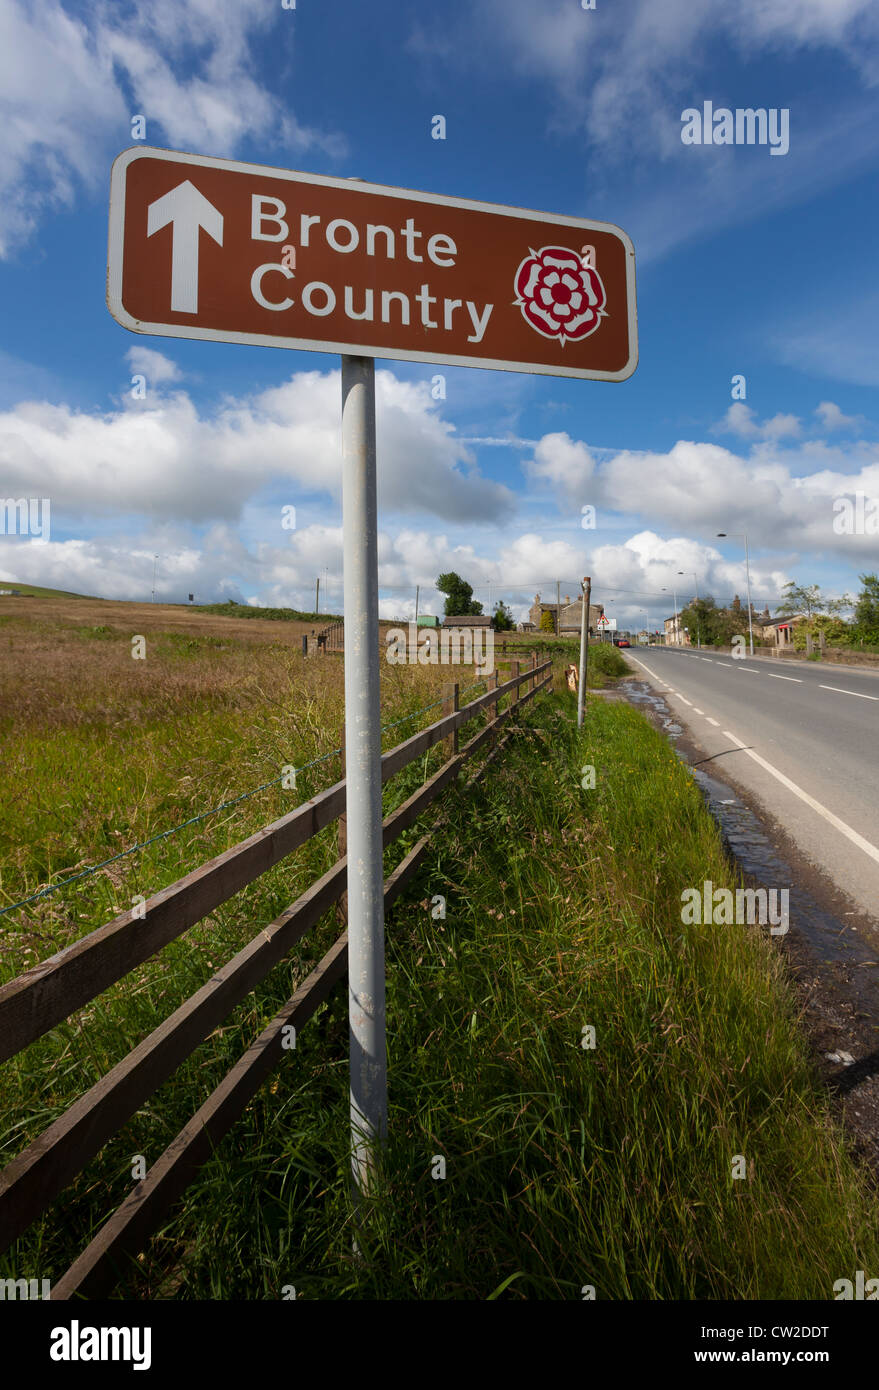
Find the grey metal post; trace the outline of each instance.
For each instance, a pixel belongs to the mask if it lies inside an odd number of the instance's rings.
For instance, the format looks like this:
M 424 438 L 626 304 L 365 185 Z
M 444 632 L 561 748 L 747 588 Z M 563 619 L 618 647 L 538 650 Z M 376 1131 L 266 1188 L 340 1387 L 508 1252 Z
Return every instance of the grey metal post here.
M 591 577 L 584 577 L 583 585 L 579 670 L 578 706 L 577 723 L 579 728 L 583 726 L 586 681 L 587 677 L 588 627 L 588 617 L 591 595 Z
M 750 581 L 749 556 L 747 534 L 744 535 L 746 558 L 746 571 L 748 603 L 749 631 L 749 640 L 750 656 L 754 657 L 754 648 L 752 618 L 751 590 Z
M 697 649 L 701 650 L 701 629 L 698 612 L 698 608 L 696 609 L 697 621 Z M 694 573 L 695 597 L 696 603 L 697 605 L 699 600 L 698 589 L 698 583 L 696 574 Z
M 377 514 L 374 360 L 342 355 L 342 418 L 345 653 L 344 657 L 349 965 L 350 1106 L 353 1177 L 357 1191 L 368 1193 L 375 1160 L 375 1146 L 385 1139 L 387 1128 L 387 1070 L 385 1032 L 384 903 L 383 890 L 380 689 L 378 603 Z

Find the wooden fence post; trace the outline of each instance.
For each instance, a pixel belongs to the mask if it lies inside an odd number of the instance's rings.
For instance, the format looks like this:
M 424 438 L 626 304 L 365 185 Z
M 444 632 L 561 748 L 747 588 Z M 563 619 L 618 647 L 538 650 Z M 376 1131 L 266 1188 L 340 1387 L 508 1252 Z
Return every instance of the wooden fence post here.
M 337 840 L 338 854 L 340 858 L 347 854 L 347 814 L 344 810 L 338 817 L 337 828 Z M 336 912 L 337 918 L 343 925 L 347 926 L 348 916 L 348 895 L 346 890 L 339 899 L 336 905 Z M 341 779 L 346 778 L 346 752 L 345 727 L 343 722 L 341 729 Z
M 487 685 L 489 690 L 496 690 L 499 684 L 499 673 L 496 667 L 488 679 Z M 496 700 L 490 707 L 491 712 L 488 722 L 493 725 L 497 725 L 499 700 Z M 496 745 L 497 739 L 497 732 L 494 728 L 490 741 L 490 745 L 493 750 Z
M 455 682 L 445 682 L 442 688 L 442 717 L 458 711 L 459 707 L 459 684 Z M 444 740 L 444 747 L 446 760 L 458 754 L 459 750 L 459 731 L 455 730 L 451 736 Z
M 520 673 L 520 664 L 519 660 L 512 660 L 510 664 L 510 679 L 518 678 Z M 518 703 L 520 698 L 520 692 L 518 684 L 514 689 L 511 696 L 511 709 L 515 707 Z
M 530 665 L 532 673 L 529 688 L 532 692 L 535 689 L 537 681 L 536 675 L 533 674 L 537 665 L 537 654 L 535 650 L 532 650 L 530 657 Z

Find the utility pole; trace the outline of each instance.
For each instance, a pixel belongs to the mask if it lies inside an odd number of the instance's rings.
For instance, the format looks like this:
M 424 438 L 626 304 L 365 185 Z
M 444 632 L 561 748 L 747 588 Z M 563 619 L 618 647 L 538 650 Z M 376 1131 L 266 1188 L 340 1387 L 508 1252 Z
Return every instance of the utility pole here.
M 316 589 L 315 612 L 318 615 L 320 611 L 319 604 L 319 599 L 320 581 L 318 576 L 316 583 Z
M 746 563 L 747 590 L 748 600 L 749 636 L 749 644 L 750 656 L 753 657 L 754 653 L 751 592 L 749 557 L 748 543 L 747 534 L 744 534 Z
M 556 616 L 556 634 L 560 636 L 560 582 L 558 579 L 556 582 L 557 593 Z
M 417 620 L 418 618 L 419 606 L 420 586 L 416 585 L 416 589 L 415 612 L 415 622 L 417 627 Z
M 699 613 L 698 607 L 694 608 L 697 625 L 697 649 L 701 651 L 701 631 Z M 695 605 L 699 602 L 697 575 L 693 572 L 695 591 Z M 686 572 L 678 571 L 679 576 L 684 576 Z
M 700 622 L 698 607 L 696 608 L 697 624 L 697 649 L 701 651 L 701 629 Z M 695 600 L 696 604 L 698 605 L 699 600 L 698 589 L 698 583 L 696 574 L 694 572 Z
M 154 570 L 152 594 L 152 602 L 155 603 L 156 599 L 156 584 L 157 562 L 159 557 L 156 553 L 154 556 Z
M 591 596 L 591 577 L 587 576 L 582 583 L 582 599 L 579 674 L 578 697 L 578 714 L 577 718 L 578 728 L 583 727 L 585 694 L 587 675 L 589 622 L 589 612 Z
M 745 550 L 748 609 L 749 631 L 749 646 L 750 654 L 753 658 L 754 653 L 750 572 L 748 538 L 746 533 L 716 533 L 719 538 L 725 538 L 729 536 L 735 536 L 744 540 Z

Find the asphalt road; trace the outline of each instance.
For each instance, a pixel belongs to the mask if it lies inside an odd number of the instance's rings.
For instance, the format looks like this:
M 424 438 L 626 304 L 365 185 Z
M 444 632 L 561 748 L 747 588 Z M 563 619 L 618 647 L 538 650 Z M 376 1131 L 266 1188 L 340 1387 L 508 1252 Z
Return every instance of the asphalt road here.
M 623 654 L 665 699 L 679 720 L 718 772 L 735 780 L 782 826 L 801 851 L 863 910 L 879 919 L 879 674 L 820 663 L 781 663 L 777 658 L 734 659 L 728 655 L 667 648 L 635 648 Z

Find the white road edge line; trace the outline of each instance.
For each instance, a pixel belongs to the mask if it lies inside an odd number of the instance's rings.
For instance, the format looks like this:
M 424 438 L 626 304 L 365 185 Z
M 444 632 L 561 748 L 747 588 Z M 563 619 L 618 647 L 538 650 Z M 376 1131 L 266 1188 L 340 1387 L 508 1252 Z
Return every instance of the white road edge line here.
M 877 863 L 879 863 L 879 849 L 862 836 L 752 749 L 747 747 L 730 731 L 724 730 L 724 736 L 732 740 L 734 744 L 773 776 Z
M 819 688 L 854 696 L 860 698 L 877 701 L 879 697 L 864 694 L 826 685 L 820 685 Z

